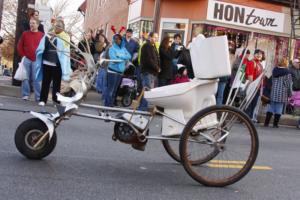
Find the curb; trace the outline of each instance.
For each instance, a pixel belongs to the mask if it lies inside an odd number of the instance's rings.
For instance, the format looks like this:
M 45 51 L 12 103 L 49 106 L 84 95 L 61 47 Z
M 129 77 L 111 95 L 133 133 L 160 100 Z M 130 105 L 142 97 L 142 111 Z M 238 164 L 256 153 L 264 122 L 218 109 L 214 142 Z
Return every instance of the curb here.
M 20 98 L 21 96 L 21 94 L 20 87 L 10 85 L 0 84 L 0 95 L 4 96 Z M 293 115 L 286 115 L 282 115 L 282 116 L 280 120 L 280 124 L 279 125 L 289 126 L 296 127 L 299 119 L 299 116 Z M 101 94 L 100 94 L 95 91 L 89 91 L 86 98 L 84 100 L 85 103 L 92 104 L 100 105 L 101 103 Z M 258 121 L 261 123 L 263 123 L 265 119 L 265 115 L 259 115 L 258 117 Z M 271 126 L 273 122 L 273 121 L 271 119 L 270 124 Z M 51 94 L 49 94 L 49 99 L 51 99 Z
M 20 87 L 10 85 L 0 84 L 0 95 L 3 96 L 19 98 L 21 98 L 21 91 Z M 85 97 L 84 102 L 92 104 L 97 104 L 98 106 L 101 102 L 101 94 L 100 94 L 95 91 L 89 91 L 86 98 Z M 51 100 L 51 93 L 49 93 L 49 95 L 48 99 Z M 32 93 L 31 98 L 33 98 L 33 94 Z

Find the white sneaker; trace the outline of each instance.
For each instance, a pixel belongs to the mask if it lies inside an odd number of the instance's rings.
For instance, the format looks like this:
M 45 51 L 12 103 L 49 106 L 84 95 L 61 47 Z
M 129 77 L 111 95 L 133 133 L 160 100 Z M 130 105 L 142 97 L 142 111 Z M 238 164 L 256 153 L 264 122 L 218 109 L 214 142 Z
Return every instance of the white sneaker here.
M 22 99 L 26 101 L 30 100 L 29 99 L 29 96 L 23 96 Z
M 37 104 L 40 106 L 45 106 L 45 102 L 42 102 L 42 101 Z

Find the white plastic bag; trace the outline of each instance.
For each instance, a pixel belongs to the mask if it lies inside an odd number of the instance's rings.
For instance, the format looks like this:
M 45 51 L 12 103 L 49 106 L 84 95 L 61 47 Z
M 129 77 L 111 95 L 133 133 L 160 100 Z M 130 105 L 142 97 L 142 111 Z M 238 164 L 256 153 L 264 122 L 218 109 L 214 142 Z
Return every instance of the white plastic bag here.
M 25 58 L 24 56 L 19 64 L 18 68 L 15 74 L 14 79 L 21 81 L 28 79 L 27 72 L 25 67 L 23 63 L 24 63 L 24 58 Z

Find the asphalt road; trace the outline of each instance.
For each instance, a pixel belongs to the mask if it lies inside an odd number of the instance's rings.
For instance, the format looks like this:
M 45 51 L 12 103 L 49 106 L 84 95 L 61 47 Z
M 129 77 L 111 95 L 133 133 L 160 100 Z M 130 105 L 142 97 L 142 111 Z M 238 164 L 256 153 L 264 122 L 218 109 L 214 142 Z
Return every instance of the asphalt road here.
M 87 200 L 93 199 L 102 200 L 149 200 L 170 199 L 174 200 L 213 199 L 232 200 L 230 199 L 285 200 L 289 199 L 295 200 L 300 198 L 300 192 L 299 188 L 300 182 L 300 131 L 293 128 L 282 127 L 278 129 L 257 127 L 260 138 L 260 148 L 256 166 L 263 166 L 271 168 L 270 170 L 253 170 L 239 182 L 224 188 L 211 188 L 203 186 L 194 181 L 185 171 L 182 166 L 173 161 L 166 153 L 159 141 L 149 141 L 145 152 L 136 151 L 127 145 L 112 141 L 111 137 L 114 124 L 96 120 L 74 117 L 64 123 L 57 129 L 58 141 L 56 148 L 52 154 L 40 161 L 32 161 L 25 158 L 16 150 L 14 142 L 14 133 L 18 125 L 23 121 L 32 117 L 28 114 L 0 111 L 0 200 L 18 200 L 22 199 L 41 200 L 65 199 L 72 200 L 80 199 Z M 36 110 L 41 109 L 32 102 L 26 102 L 14 98 L 0 97 L 0 105 L 5 108 Z M 158 134 L 160 129 L 158 118 L 151 127 L 151 132 Z

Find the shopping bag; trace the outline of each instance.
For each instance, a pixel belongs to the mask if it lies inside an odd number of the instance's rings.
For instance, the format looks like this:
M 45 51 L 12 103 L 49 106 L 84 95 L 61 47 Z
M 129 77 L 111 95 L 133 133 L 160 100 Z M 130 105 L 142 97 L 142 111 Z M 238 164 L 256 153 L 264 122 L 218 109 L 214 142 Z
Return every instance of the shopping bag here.
M 21 81 L 28 79 L 27 73 L 26 69 L 24 65 L 24 56 L 19 64 L 18 68 L 15 74 L 14 79 Z

